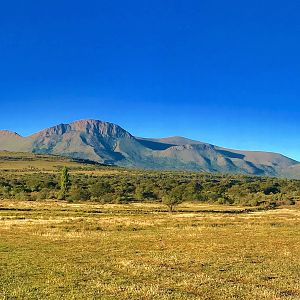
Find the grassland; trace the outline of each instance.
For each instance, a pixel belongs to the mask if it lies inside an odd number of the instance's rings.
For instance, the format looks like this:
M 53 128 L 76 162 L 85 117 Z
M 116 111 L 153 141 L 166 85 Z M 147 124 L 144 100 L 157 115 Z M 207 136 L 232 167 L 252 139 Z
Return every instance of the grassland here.
M 159 196 L 166 185 L 175 186 L 192 181 L 199 182 L 204 186 L 211 197 L 232 181 L 240 184 L 232 192 L 246 191 L 255 184 L 264 189 L 275 186 L 280 188 L 280 196 L 285 199 L 289 195 L 299 204 L 298 181 L 278 181 L 269 183 L 268 179 L 235 177 L 219 175 L 166 172 L 151 172 L 96 165 L 61 157 L 23 153 L 0 152 L 0 172 L 2 193 L 0 198 L 0 299 L 122 299 L 126 300 L 155 299 L 159 300 L 174 299 L 215 299 L 219 300 L 238 299 L 300 299 L 300 204 L 285 206 L 280 202 L 280 206 L 271 210 L 262 210 L 262 206 L 247 206 L 207 204 L 200 202 L 185 202 L 178 207 L 175 213 L 170 213 L 159 201 Z M 72 203 L 55 200 L 15 201 L 17 193 L 43 193 L 42 184 L 54 183 L 54 192 L 58 191 L 57 179 L 63 166 L 69 167 L 72 183 L 87 190 L 99 180 L 105 180 L 113 186 L 112 200 L 123 193 L 131 200 L 125 204 L 99 204 L 104 202 L 78 201 Z M 145 198 L 139 203 L 135 197 L 140 186 L 156 193 L 158 197 L 151 200 Z M 252 193 L 249 198 L 256 196 L 262 197 L 260 193 Z M 6 194 L 11 199 L 4 199 Z
M 244 207 L 184 203 L 172 214 L 167 212 L 161 204 L 134 203 L 126 205 L 83 203 L 72 204 L 61 201 L 40 201 L 34 202 L 22 201 L 0 200 L 0 299 L 223 299 L 300 299 L 300 209 L 297 205 L 266 211 L 249 211 Z
M 59 156 L 28 153 L 22 152 L 18 152 L 0 151 L 0 172 L 13 173 L 23 173 L 28 174 L 36 172 L 51 173 L 56 173 L 64 167 L 68 168 L 72 174 L 87 174 L 99 176 L 103 175 L 114 174 L 120 173 L 125 171 L 124 169 L 115 167 L 103 166 L 99 164 L 94 164 L 91 162 L 82 160 L 78 160 L 66 157 Z

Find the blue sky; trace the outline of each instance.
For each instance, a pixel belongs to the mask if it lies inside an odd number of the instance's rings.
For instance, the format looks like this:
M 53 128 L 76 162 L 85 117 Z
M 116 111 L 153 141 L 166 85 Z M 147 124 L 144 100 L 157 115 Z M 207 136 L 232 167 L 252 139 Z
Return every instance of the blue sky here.
M 47 1 L 11 1 L 0 4 L 0 128 L 14 130 L 25 136 L 46 127 L 79 119 L 93 118 L 117 123 L 135 135 L 149 137 L 180 135 L 226 147 L 280 152 L 300 161 L 300 54 L 300 1 L 246 1 L 147 0 Z

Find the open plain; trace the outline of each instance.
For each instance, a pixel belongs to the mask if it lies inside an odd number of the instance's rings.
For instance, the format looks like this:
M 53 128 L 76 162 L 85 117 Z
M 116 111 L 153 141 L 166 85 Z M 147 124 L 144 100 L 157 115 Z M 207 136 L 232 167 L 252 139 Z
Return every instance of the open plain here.
M 160 204 L 143 203 L 121 204 L 69 203 L 62 201 L 26 201 L 0 200 L 0 299 L 223 299 L 300 299 L 300 208 L 296 205 L 266 211 L 234 206 L 184 203 L 177 208 L 176 212 L 170 213 Z

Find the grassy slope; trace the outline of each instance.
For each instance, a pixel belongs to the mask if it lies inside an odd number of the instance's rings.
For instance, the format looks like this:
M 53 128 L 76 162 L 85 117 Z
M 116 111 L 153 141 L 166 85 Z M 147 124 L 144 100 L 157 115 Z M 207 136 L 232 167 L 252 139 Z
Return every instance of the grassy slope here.
M 65 157 L 50 155 L 45 155 L 21 152 L 16 152 L 0 151 L 0 171 L 29 173 L 34 172 L 56 172 L 60 170 L 64 166 L 68 167 L 71 173 L 84 173 L 91 174 L 89 173 L 98 174 L 113 174 L 122 170 L 115 167 L 112 167 L 90 164 L 83 161 L 81 162 Z
M 0 298 L 5 299 L 183 299 L 300 299 L 299 277 L 300 273 L 300 232 L 300 207 L 286 208 L 267 212 L 239 213 L 238 207 L 197 206 L 190 204 L 184 204 L 177 213 L 171 214 L 165 212 L 161 206 L 152 204 L 111 205 L 79 204 L 68 204 L 60 202 L 25 202 L 1 201 L 0 209 Z

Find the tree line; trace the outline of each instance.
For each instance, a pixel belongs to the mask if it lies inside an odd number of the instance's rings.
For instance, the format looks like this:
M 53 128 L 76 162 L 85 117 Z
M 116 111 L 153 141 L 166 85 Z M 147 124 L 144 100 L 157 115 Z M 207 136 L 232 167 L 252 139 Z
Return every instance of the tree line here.
M 69 174 L 67 168 L 63 168 L 59 174 L 44 173 L 40 172 L 24 174 L 4 173 L 0 176 L 0 199 L 36 200 L 53 199 L 72 201 L 93 201 L 103 203 L 127 203 L 135 201 L 143 201 L 164 202 L 172 210 L 175 205 L 184 201 L 193 201 L 222 204 L 257 206 L 269 208 L 281 205 L 294 205 L 300 198 L 300 181 L 284 179 L 226 174 L 221 174 L 161 171 L 136 171 L 130 170 L 114 175 L 105 175 L 99 176 L 84 174 Z

